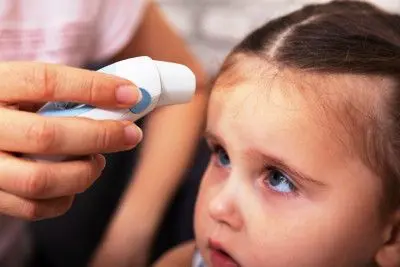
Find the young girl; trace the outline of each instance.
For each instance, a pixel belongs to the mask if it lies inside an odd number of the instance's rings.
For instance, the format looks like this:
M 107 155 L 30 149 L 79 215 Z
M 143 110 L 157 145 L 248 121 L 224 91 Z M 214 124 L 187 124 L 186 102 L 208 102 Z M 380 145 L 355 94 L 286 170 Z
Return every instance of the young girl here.
M 195 223 L 196 241 L 169 252 L 158 262 L 156 266 L 263 267 L 357 267 L 376 266 L 391 267 L 400 266 L 400 211 L 399 207 L 400 149 L 400 17 L 383 11 L 365 2 L 349 1 L 335 1 L 326 4 L 312 5 L 270 22 L 253 32 L 233 50 L 226 60 L 215 82 L 209 105 L 206 137 L 214 154 L 203 179 L 196 206 Z

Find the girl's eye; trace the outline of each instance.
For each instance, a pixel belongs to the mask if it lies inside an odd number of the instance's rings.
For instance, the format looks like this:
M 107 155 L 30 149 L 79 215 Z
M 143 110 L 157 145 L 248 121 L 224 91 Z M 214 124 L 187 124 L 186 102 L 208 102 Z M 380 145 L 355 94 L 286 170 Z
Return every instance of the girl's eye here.
M 271 166 L 268 170 L 267 176 L 264 181 L 267 186 L 272 190 L 277 192 L 287 194 L 296 192 L 297 189 L 293 183 L 290 178 L 287 177 L 284 173 L 277 169 L 272 167 Z
M 227 153 L 224 148 L 220 147 L 216 147 L 214 151 L 217 161 L 218 165 L 222 166 L 223 167 L 229 167 L 230 165 L 230 159 Z

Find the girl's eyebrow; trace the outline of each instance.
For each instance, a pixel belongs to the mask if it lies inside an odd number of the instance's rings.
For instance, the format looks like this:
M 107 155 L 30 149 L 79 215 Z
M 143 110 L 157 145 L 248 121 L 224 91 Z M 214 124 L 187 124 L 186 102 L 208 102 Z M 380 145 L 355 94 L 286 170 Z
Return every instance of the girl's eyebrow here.
M 290 164 L 289 164 L 283 159 L 273 155 L 258 151 L 258 153 L 262 153 L 262 159 L 265 163 L 265 165 L 273 166 L 278 168 L 285 172 L 290 176 L 294 176 L 306 182 L 312 183 L 317 185 L 318 186 L 325 186 L 327 185 L 321 182 L 316 179 L 315 179 L 294 167 Z
M 287 163 L 282 159 L 276 156 L 263 152 L 259 150 L 252 150 L 245 153 L 251 157 L 258 154 L 262 155 L 261 157 L 265 165 L 271 165 L 280 169 L 285 172 L 290 176 L 294 176 L 306 182 L 315 184 L 318 186 L 323 187 L 327 185 L 325 184 L 298 170 Z M 209 129 L 206 129 L 205 134 L 204 132 L 204 137 L 209 140 L 220 144 L 224 146 L 223 140 Z

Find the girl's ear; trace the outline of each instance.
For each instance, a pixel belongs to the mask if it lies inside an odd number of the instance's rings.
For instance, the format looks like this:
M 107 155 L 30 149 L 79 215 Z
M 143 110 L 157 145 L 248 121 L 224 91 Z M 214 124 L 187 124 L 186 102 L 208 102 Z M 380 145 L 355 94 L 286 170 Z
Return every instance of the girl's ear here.
M 376 255 L 375 259 L 378 266 L 383 267 L 400 267 L 400 208 L 395 213 L 391 222 L 388 226 L 384 234 L 385 242 L 380 249 Z

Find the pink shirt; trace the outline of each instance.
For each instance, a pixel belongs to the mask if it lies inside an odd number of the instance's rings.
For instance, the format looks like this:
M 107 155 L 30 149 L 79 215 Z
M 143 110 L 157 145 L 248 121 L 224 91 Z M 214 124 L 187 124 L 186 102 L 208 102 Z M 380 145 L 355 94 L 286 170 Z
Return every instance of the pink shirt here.
M 86 64 L 102 62 L 110 58 L 123 48 L 132 37 L 141 20 L 141 15 L 145 7 L 145 0 L 13 0 L 1 0 L 0 5 L 0 60 L 5 61 L 21 60 L 50 62 L 82 67 Z M 25 230 L 25 222 L 13 218 L 0 215 L 0 267 L 13 267 L 22 266 L 29 250 L 28 236 Z
M 37 60 L 79 66 L 90 61 L 102 61 L 113 55 L 123 47 L 132 36 L 141 19 L 141 15 L 146 0 L 36 0 L 2 0 L 0 4 L 0 60 Z

